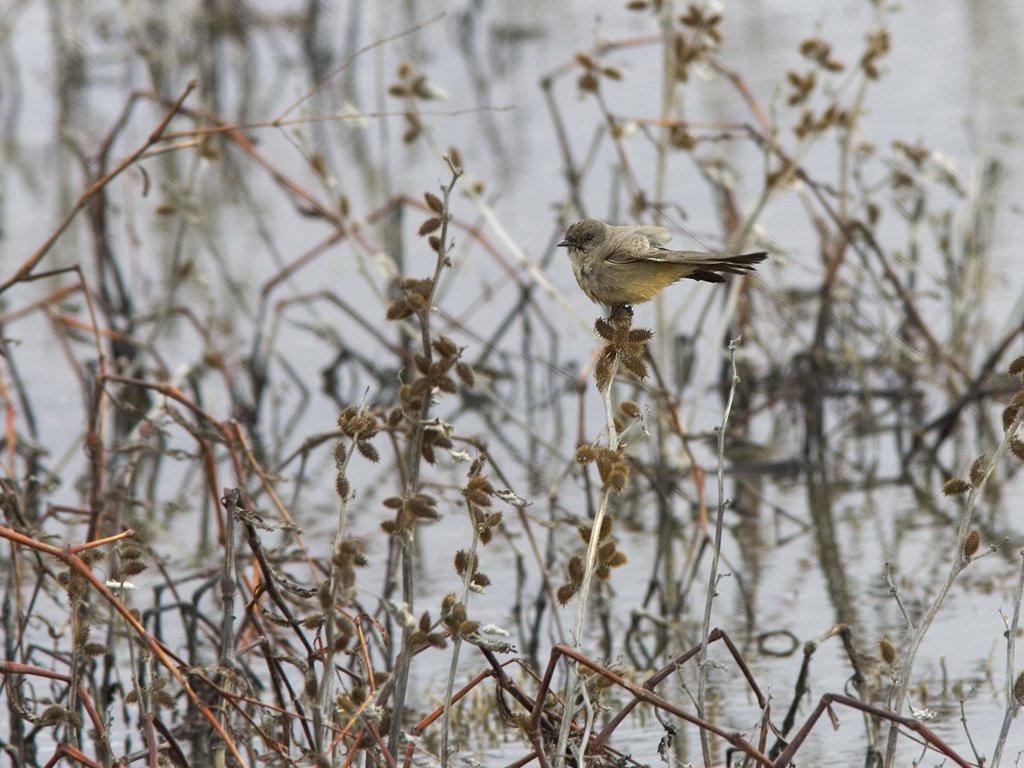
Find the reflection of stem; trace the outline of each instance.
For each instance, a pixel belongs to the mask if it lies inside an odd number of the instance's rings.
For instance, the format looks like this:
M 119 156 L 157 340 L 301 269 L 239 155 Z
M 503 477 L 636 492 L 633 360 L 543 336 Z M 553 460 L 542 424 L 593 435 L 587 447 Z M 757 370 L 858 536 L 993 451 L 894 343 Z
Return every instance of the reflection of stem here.
M 1014 608 L 1012 619 L 1007 623 L 1006 686 L 1006 695 L 1007 699 L 1004 717 L 991 762 L 991 768 L 998 768 L 1009 731 L 1012 722 L 1021 708 L 1021 700 L 1017 697 L 1015 664 L 1014 660 L 1015 652 L 1015 641 L 1020 623 L 1020 613 L 1022 597 L 1024 593 L 1024 551 L 1021 551 L 1022 562 L 1016 591 L 1014 595 L 1013 604 Z
M 955 545 L 953 562 L 945 579 L 939 588 L 936 596 L 913 633 L 900 665 L 894 672 L 894 682 L 889 698 L 889 708 L 895 715 L 901 715 L 905 706 L 916 655 L 926 635 L 959 574 L 967 567 L 970 561 L 964 554 L 964 544 L 970 531 L 974 508 L 987 482 L 1004 455 L 1009 451 L 1011 441 L 1016 438 L 1024 420 L 1024 407 L 1005 431 L 1003 440 L 996 449 L 980 480 L 973 482 L 962 512 Z M 890 768 L 895 764 L 897 738 L 901 730 L 893 724 L 889 729 L 884 766 Z
M 573 632 L 574 647 L 581 650 L 589 591 L 595 568 L 601 532 L 612 488 L 606 482 L 602 486 L 598 507 L 591 525 L 583 577 L 577 598 L 577 609 Z M 561 722 L 555 764 L 556 768 L 564 765 L 569 734 L 574 717 L 576 692 L 581 687 L 577 664 L 570 664 L 563 694 L 564 714 Z M 619 437 L 616 427 L 611 392 L 619 364 L 617 356 L 611 361 L 607 385 L 601 393 L 605 411 L 608 446 L 613 452 L 619 448 Z M 588 708 L 588 717 L 585 729 L 589 733 L 593 717 L 593 710 L 590 706 L 584 689 L 579 691 Z
M 698 659 L 698 679 L 697 712 L 699 717 L 706 718 L 705 704 L 706 700 L 708 639 L 710 631 L 711 614 L 714 599 L 717 594 L 718 568 L 720 557 L 725 508 L 724 454 L 726 429 L 731 412 L 737 384 L 739 380 L 736 369 L 735 352 L 738 339 L 733 339 L 728 346 L 732 377 L 727 402 L 718 431 L 717 464 L 718 503 L 715 525 L 715 538 L 712 554 L 711 568 L 708 581 L 701 639 L 701 647 Z M 700 733 L 704 765 L 711 765 L 711 751 L 708 732 L 702 729 Z

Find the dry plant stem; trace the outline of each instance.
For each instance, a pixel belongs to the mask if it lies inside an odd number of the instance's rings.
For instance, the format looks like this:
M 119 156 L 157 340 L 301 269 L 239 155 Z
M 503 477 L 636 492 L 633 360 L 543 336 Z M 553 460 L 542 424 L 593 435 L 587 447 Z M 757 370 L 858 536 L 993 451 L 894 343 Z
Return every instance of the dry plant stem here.
M 708 634 L 708 644 L 721 641 L 726 647 L 734 662 L 741 672 L 762 713 L 765 721 L 769 719 L 770 705 L 740 652 L 726 632 L 717 627 Z M 700 653 L 702 645 L 698 644 L 685 652 L 674 657 L 658 671 L 643 681 L 642 688 L 652 691 L 665 680 L 676 673 L 681 666 Z M 603 729 L 595 738 L 594 747 L 601 748 L 606 744 L 624 719 L 641 703 L 641 699 L 635 697 L 606 722 Z M 761 737 L 761 751 L 767 738 L 767 728 Z
M 196 81 L 191 81 L 168 110 L 161 121 L 142 145 L 120 162 L 117 166 L 87 188 L 80 196 L 73 207 L 47 239 L 19 268 L 12 276 L 0 284 L 0 295 L 14 284 L 29 278 L 37 265 L 50 250 L 80 211 L 84 209 L 91 199 L 116 177 L 139 160 L 152 146 L 161 140 L 172 118 L 182 110 L 183 103 L 197 85 Z
M 327 610 L 324 623 L 325 649 L 321 676 L 317 689 L 317 698 L 312 708 L 316 752 L 325 758 L 325 748 L 333 743 L 332 717 L 336 684 L 335 665 L 337 634 L 334 612 L 344 603 L 342 569 L 339 564 L 343 555 L 343 549 L 346 539 L 347 525 L 348 497 L 340 500 L 337 525 L 334 536 L 328 589 L 331 609 Z M 340 471 L 346 472 L 352 456 L 356 451 L 357 435 L 350 440 Z
M 455 635 L 452 639 L 452 654 L 446 689 L 443 704 L 443 714 L 441 760 L 442 768 L 447 768 L 449 755 L 450 713 L 454 692 L 454 685 L 462 643 L 462 635 Z M 469 551 L 469 563 L 476 563 L 479 540 L 479 529 L 474 520 L 474 510 L 471 502 L 467 501 L 467 509 L 473 529 L 471 545 Z M 463 579 L 461 602 L 468 608 L 469 598 L 471 593 L 470 586 L 474 571 L 474 567 L 467 567 Z
M 715 525 L 715 536 L 706 596 L 701 638 L 701 649 L 698 658 L 698 677 L 697 714 L 702 718 L 706 717 L 707 660 L 713 602 L 717 594 L 718 572 L 724 523 L 724 516 L 727 505 L 725 497 L 724 462 L 725 436 L 739 377 L 737 373 L 735 355 L 738 338 L 731 341 L 728 347 L 732 377 L 727 401 L 720 426 L 718 427 L 717 468 L 718 501 Z M 705 765 L 712 765 L 710 742 L 707 730 L 701 730 L 702 753 Z
M 550 296 L 561 305 L 575 318 L 582 320 L 563 292 L 557 287 L 545 273 L 541 266 L 532 260 L 528 256 L 500 221 L 492 208 L 477 194 L 471 190 L 466 193 L 470 200 L 475 203 L 479 212 L 488 226 L 492 229 L 508 253 L 512 255 L 521 268 L 526 271 L 533 283 L 539 286 Z
M 893 579 L 892 568 L 892 563 L 886 562 L 884 565 L 884 577 L 889 588 L 889 595 L 893 597 L 901 614 L 909 629 L 913 632 L 914 628 L 913 621 L 908 612 L 903 602 L 898 589 Z
M 1015 659 L 1015 642 L 1020 622 L 1021 601 L 1024 596 L 1024 549 L 1018 554 L 1022 555 L 1018 581 L 1013 603 L 1013 615 L 1007 626 L 1006 673 L 1005 691 L 1006 699 L 1006 706 L 1003 720 L 998 738 L 993 753 L 990 768 L 998 768 L 1002 757 L 1011 725 L 1021 708 L 1022 703 L 1015 695 L 1014 689 L 1016 680 Z
M 654 194 L 656 217 L 654 224 L 661 224 L 667 184 L 670 145 L 673 129 L 668 124 L 677 106 L 676 91 L 678 80 L 676 76 L 677 56 L 673 27 L 676 11 L 674 0 L 662 4 L 658 21 L 662 39 L 661 50 L 662 56 L 660 116 L 664 122 L 657 136 L 656 153 L 656 174 Z M 664 590 L 662 605 L 674 607 L 680 604 L 679 583 L 677 577 L 676 536 L 662 534 L 659 538 Z M 668 368 L 670 363 L 669 343 L 676 335 L 667 314 L 666 300 L 660 293 L 655 300 L 655 348 L 649 356 L 659 368 Z M 659 469 L 671 466 L 670 433 L 669 422 L 673 415 L 666 409 L 659 409 L 656 416 L 655 447 Z M 673 524 L 673 505 L 665 496 L 657 505 L 657 525 L 660 532 L 669 532 Z M 663 481 L 660 477 L 657 482 L 661 485 Z
M 540 688 L 528 728 L 531 733 L 536 733 L 542 715 L 550 681 L 560 656 L 566 656 L 574 660 L 577 664 L 585 666 L 616 686 L 632 694 L 636 702 L 642 702 L 655 707 L 711 733 L 722 739 L 750 758 L 755 763 L 767 766 L 774 765 L 769 758 L 734 731 L 727 730 L 696 716 L 654 692 L 646 685 L 639 685 L 625 678 L 613 670 L 594 661 L 577 649 L 564 644 L 558 644 L 552 651 L 551 658 Z M 788 764 L 778 761 L 779 768 Z
M 1012 439 L 1016 437 L 1024 421 L 1024 409 L 1021 409 L 1005 433 L 1004 437 L 988 462 L 981 480 L 973 485 L 965 501 L 954 549 L 953 561 L 946 578 L 940 586 L 935 598 L 914 630 L 900 664 L 894 675 L 895 681 L 889 696 L 889 708 L 897 716 L 901 715 L 905 705 L 917 652 L 956 579 L 970 562 L 963 554 L 963 547 L 970 529 L 975 506 L 990 477 L 998 464 L 1009 450 Z M 890 768 L 895 765 L 899 729 L 894 723 L 889 729 L 884 766 Z
M 431 344 L 430 315 L 440 276 L 445 267 L 449 264 L 448 251 L 450 196 L 463 171 L 455 165 L 449 156 L 445 160 L 451 172 L 451 179 L 443 189 L 442 225 L 439 234 L 439 244 L 429 300 L 426 309 L 418 314 L 421 333 L 422 353 L 428 365 L 433 361 L 433 352 Z M 398 755 L 412 653 L 410 638 L 416 627 L 404 622 L 401 631 L 401 646 L 396 660 L 395 683 L 392 696 L 392 711 L 388 742 L 389 754 Z M 405 496 L 410 499 L 419 490 L 422 459 L 421 449 L 425 425 L 431 404 L 431 397 L 427 396 L 423 400 L 420 412 L 409 441 L 407 458 L 408 474 L 406 481 Z M 403 600 L 410 615 L 414 613 L 414 591 L 411 535 L 405 534 L 400 537 Z
M 596 563 L 600 534 L 607 511 L 611 490 L 608 484 L 603 484 L 595 516 L 591 524 L 584 572 L 577 600 L 577 608 L 573 631 L 573 646 L 578 649 L 582 647 L 588 597 Z M 580 678 L 576 665 L 569 665 L 563 692 L 564 712 L 560 727 L 555 763 L 556 768 L 564 767 L 569 735 L 574 718 L 574 706 L 577 690 L 585 696 L 585 685 L 581 685 Z M 619 365 L 617 357 L 611 363 L 607 386 L 601 393 L 605 411 L 608 446 L 610 450 L 617 451 L 619 444 L 611 393 Z M 588 732 L 591 725 L 588 717 Z
M 438 21 L 445 16 L 447 12 L 441 12 L 423 22 L 401 31 L 378 39 L 360 48 L 318 82 L 315 87 L 289 106 L 276 118 L 272 121 L 273 125 L 279 126 L 286 123 L 286 117 L 324 88 L 327 83 L 352 65 L 354 61 L 365 53 L 391 42 L 413 34 Z
M 140 640 L 167 671 L 175 679 L 197 709 L 221 738 L 232 756 L 241 767 L 248 765 L 239 752 L 233 740 L 210 709 L 197 695 L 188 682 L 183 672 L 184 665 L 180 659 L 173 658 L 160 642 L 149 633 L 139 620 L 81 558 L 77 552 L 110 542 L 133 537 L 135 531 L 127 530 L 117 535 L 79 545 L 59 547 L 39 541 L 7 527 L 0 525 L 0 538 L 6 538 L 14 544 L 47 554 L 60 560 L 71 569 L 78 572 L 121 616 Z
M 52 670 L 34 665 L 0 659 L 0 673 L 13 676 L 28 676 L 56 680 L 70 685 L 73 681 L 70 675 L 56 672 Z M 109 734 L 106 728 L 104 717 L 97 708 L 88 690 L 79 681 L 77 695 L 83 706 L 98 739 L 105 743 L 109 741 Z

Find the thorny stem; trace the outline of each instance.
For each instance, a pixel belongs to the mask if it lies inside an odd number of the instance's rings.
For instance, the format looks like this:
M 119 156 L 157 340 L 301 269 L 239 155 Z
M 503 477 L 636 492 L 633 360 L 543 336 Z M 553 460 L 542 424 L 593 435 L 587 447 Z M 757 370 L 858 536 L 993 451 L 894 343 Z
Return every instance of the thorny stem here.
M 319 682 L 316 702 L 312 709 L 317 752 L 322 755 L 326 744 L 332 744 L 332 735 L 330 727 L 335 688 L 334 662 L 336 654 L 336 644 L 337 630 L 333 607 L 338 605 L 344 589 L 342 575 L 342 569 L 338 564 L 346 538 L 348 510 L 348 498 L 341 498 L 338 520 L 333 542 L 331 568 L 328 587 L 332 609 L 328 613 L 324 623 L 325 641 L 325 650 L 322 676 Z M 352 456 L 356 451 L 357 438 L 353 436 L 339 471 L 345 473 Z
M 1006 636 L 1007 640 L 1006 661 L 1006 707 L 1003 721 L 993 754 L 990 768 L 998 768 L 1009 731 L 1012 722 L 1021 708 L 1021 701 L 1017 698 L 1015 688 L 1016 677 L 1015 662 L 1015 642 L 1020 622 L 1020 612 L 1022 597 L 1024 597 L 1024 549 L 1020 553 L 1022 559 L 1017 586 L 1013 601 L 1014 608 L 1012 618 L 1008 623 Z
M 895 681 L 889 697 L 889 709 L 897 716 L 901 715 L 905 706 L 917 652 L 956 579 L 971 561 L 963 555 L 963 546 L 969 533 L 975 505 L 997 465 L 1010 448 L 1011 441 L 1016 437 L 1024 421 L 1024 407 L 1018 412 L 986 467 L 982 478 L 972 486 L 964 505 L 955 545 L 953 561 L 945 579 L 939 588 L 935 598 L 913 633 L 902 660 L 894 675 Z M 900 731 L 894 724 L 889 731 L 884 766 L 890 768 L 895 765 L 897 741 Z
M 433 356 L 431 345 L 430 314 L 439 278 L 444 268 L 450 264 L 448 256 L 448 232 L 450 195 L 463 172 L 462 168 L 456 166 L 451 157 L 445 157 L 451 173 L 451 180 L 443 189 L 443 203 L 442 224 L 439 234 L 439 247 L 427 308 L 418 314 L 420 324 L 423 353 L 428 365 L 432 362 Z M 388 741 L 389 752 L 393 755 L 398 753 L 412 655 L 411 636 L 416 629 L 415 622 L 402 622 L 400 653 L 396 661 L 395 684 L 393 691 L 391 720 Z M 423 398 L 418 420 L 414 426 L 409 445 L 409 472 L 405 492 L 408 499 L 418 492 L 420 470 L 422 459 L 421 447 L 427 418 L 431 404 L 431 396 Z M 403 600 L 407 615 L 414 615 L 412 544 L 412 533 L 400 535 Z
M 442 768 L 447 768 L 449 760 L 450 711 L 454 692 L 454 685 L 462 643 L 462 635 L 453 633 L 452 640 L 452 654 L 443 705 L 441 764 Z M 471 583 L 473 576 L 480 537 L 479 527 L 476 523 L 474 505 L 467 499 L 467 511 L 472 527 L 472 540 L 469 552 L 469 565 L 466 569 L 463 578 L 461 601 L 468 607 Z
M 612 489 L 606 482 L 602 487 L 599 502 L 591 528 L 583 577 L 577 598 L 577 608 L 573 631 L 573 641 L 575 649 L 581 649 L 589 594 L 596 563 L 601 530 L 606 515 Z M 573 719 L 577 689 L 586 702 L 586 692 L 581 685 L 577 666 L 570 663 L 563 693 L 565 712 L 561 722 L 555 762 L 556 768 L 564 766 L 569 735 Z M 617 356 L 611 362 L 607 385 L 601 392 L 605 412 L 608 448 L 615 452 L 619 446 L 619 437 L 616 427 L 611 393 L 619 363 Z M 592 718 L 588 717 L 587 727 L 589 731 Z
M 736 370 L 735 351 L 740 338 L 731 340 L 728 347 L 732 376 L 728 397 L 718 432 L 717 459 L 717 479 L 718 501 L 715 525 L 715 536 L 704 611 L 701 639 L 701 647 L 698 659 L 698 678 L 697 711 L 699 717 L 706 718 L 706 693 L 708 670 L 707 659 L 712 609 L 714 600 L 717 595 L 718 572 L 726 507 L 724 467 L 725 435 L 739 378 Z M 700 733 L 704 765 L 712 765 L 711 750 L 708 732 L 702 729 Z

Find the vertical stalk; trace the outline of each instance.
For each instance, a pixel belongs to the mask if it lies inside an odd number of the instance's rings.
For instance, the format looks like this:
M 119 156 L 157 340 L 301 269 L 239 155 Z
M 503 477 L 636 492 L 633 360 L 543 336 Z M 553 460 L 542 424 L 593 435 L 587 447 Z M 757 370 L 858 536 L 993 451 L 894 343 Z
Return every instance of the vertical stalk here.
M 718 500 L 715 524 L 715 538 L 705 603 L 701 639 L 701 647 L 698 659 L 698 679 L 697 712 L 699 717 L 706 718 L 706 705 L 708 637 L 710 632 L 711 617 L 714 599 L 717 594 L 718 571 L 724 522 L 724 516 L 727 505 L 725 497 L 724 464 L 725 437 L 737 386 L 739 379 L 736 368 L 735 351 L 739 339 L 733 339 L 728 346 L 732 377 L 727 401 L 718 430 L 717 463 L 717 478 Z M 701 729 L 700 733 L 702 752 L 705 765 L 712 765 L 709 736 L 707 730 Z

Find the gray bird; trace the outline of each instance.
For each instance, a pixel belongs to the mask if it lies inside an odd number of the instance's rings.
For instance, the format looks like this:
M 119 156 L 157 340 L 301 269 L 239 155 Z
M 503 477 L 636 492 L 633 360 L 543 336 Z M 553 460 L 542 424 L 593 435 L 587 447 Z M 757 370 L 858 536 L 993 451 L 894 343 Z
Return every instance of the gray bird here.
M 711 282 L 724 282 L 723 273 L 744 275 L 753 272 L 754 265 L 767 258 L 765 251 L 731 256 L 704 252 L 670 250 L 663 247 L 672 237 L 665 227 L 636 225 L 615 226 L 595 219 L 585 219 L 570 226 L 558 246 L 567 248 L 574 274 L 582 290 L 592 301 L 609 306 L 641 303 L 650 300 L 665 287 L 683 278 Z

